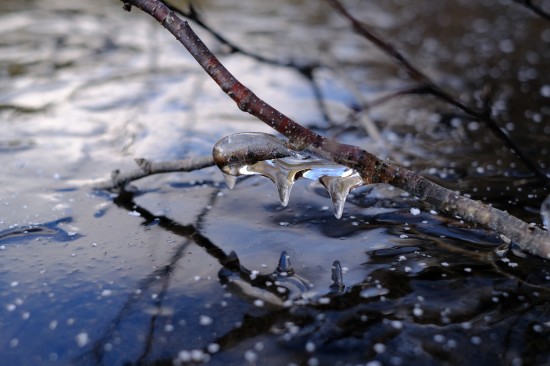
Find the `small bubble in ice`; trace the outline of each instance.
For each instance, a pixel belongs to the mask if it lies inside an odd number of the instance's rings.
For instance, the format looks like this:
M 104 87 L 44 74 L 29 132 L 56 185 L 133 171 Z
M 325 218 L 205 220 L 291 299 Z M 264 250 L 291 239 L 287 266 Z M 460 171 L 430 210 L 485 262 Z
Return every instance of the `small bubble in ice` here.
M 214 320 L 210 317 L 205 315 L 201 315 L 199 319 L 200 324 L 204 326 L 210 325 L 213 321 Z
M 6 306 L 6 310 L 12 312 L 10 311 L 14 311 L 16 309 L 16 305 L 14 304 L 7 304 Z
M 6 249 L 5 245 L 0 245 L 0 250 L 5 250 Z
M 133 210 L 133 211 L 128 212 L 128 215 L 136 217 L 140 217 L 142 215 L 137 211 Z
M 423 309 L 419 307 L 415 307 L 413 310 L 413 315 L 417 317 L 419 317 L 423 315 Z
M 113 350 L 113 345 L 110 343 L 105 343 L 103 347 L 103 349 L 107 352 L 109 352 Z
M 463 269 L 465 270 L 464 271 L 468 273 L 472 272 L 472 269 L 468 267 L 467 267 Z
M 410 208 L 410 213 L 415 216 L 420 214 L 421 210 L 420 212 L 420 209 L 416 208 Z
M 9 342 L 11 348 L 14 348 L 18 346 L 19 342 L 20 341 L 16 338 L 14 338 L 10 340 L 10 344 Z
M 309 353 L 311 353 L 315 351 L 315 347 L 316 348 L 314 343 L 310 341 L 308 341 L 305 346 L 306 351 Z
M 550 84 L 546 84 L 541 87 L 540 92 L 541 96 L 550 98 Z
M 321 297 L 321 299 L 320 297 L 318 301 L 319 303 L 320 304 L 329 304 L 331 300 L 330 298 L 326 297 Z
M 374 360 L 372 361 L 370 361 L 366 363 L 366 366 L 382 366 L 382 363 L 380 361 Z
M 437 214 L 437 211 L 434 210 L 430 210 L 430 214 L 435 215 Z
M 30 318 L 30 312 L 23 312 L 21 316 L 22 316 L 22 319 L 26 320 Z
M 172 332 L 174 330 L 174 326 L 171 324 L 166 324 L 164 328 L 165 332 Z
M 281 221 L 283 222 L 279 222 L 279 225 L 285 227 L 289 226 L 290 224 L 291 223 L 287 222 Z
M 449 265 L 449 263 L 447 262 L 442 262 L 441 265 L 445 267 L 448 267 Z
M 14 281 L 10 283 L 10 286 L 12 287 L 16 287 L 20 284 L 18 283 L 20 282 Z
M 78 347 L 82 348 L 82 347 L 86 346 L 89 340 L 89 337 L 87 333 L 83 332 L 81 332 L 75 337 Z
M 57 326 L 58 322 L 56 320 L 52 320 L 49 325 L 49 329 L 51 330 L 55 330 Z

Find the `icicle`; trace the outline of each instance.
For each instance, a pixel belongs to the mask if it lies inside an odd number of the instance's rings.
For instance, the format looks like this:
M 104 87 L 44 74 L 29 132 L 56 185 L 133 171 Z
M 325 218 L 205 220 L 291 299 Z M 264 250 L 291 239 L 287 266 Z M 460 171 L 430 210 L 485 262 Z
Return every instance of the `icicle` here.
M 362 185 L 363 181 L 359 174 L 353 171 L 350 175 L 341 177 L 327 176 L 322 176 L 319 180 L 327 190 L 332 200 L 334 214 L 337 219 L 341 218 L 343 211 L 345 201 L 351 189 Z
M 293 272 L 293 269 L 290 260 L 290 258 L 286 251 L 283 251 L 280 256 L 278 264 L 277 269 L 276 271 L 281 274 L 283 273 L 288 274 Z
M 237 179 L 238 178 L 234 176 L 226 173 L 222 171 L 223 176 L 226 183 L 229 189 L 233 189 L 235 187 Z
M 543 202 L 541 206 L 541 213 L 543 225 L 544 227 L 545 225 L 546 229 L 550 231 L 550 194 Z
M 271 135 L 263 133 L 243 133 L 229 136 L 221 140 L 214 146 L 213 155 L 216 163 L 222 172 L 229 188 L 233 188 L 236 182 L 236 177 L 243 175 L 261 175 L 270 179 L 276 185 L 280 201 L 283 206 L 287 206 L 291 190 L 296 179 L 303 178 L 319 181 L 327 190 L 333 203 L 333 211 L 336 218 L 341 218 L 347 196 L 351 190 L 362 185 L 363 181 L 357 171 L 342 165 L 314 156 L 308 152 L 297 152 L 287 148 L 285 142 Z M 275 159 L 257 160 L 251 158 L 261 158 L 262 156 L 279 157 Z M 250 149 L 255 154 L 249 154 Z

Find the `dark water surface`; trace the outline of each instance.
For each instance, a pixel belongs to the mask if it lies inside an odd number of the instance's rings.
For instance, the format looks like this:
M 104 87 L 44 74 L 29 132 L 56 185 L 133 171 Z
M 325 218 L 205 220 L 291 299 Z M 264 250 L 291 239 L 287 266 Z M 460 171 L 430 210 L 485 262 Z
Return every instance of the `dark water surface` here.
M 242 180 L 230 192 L 216 168 L 145 178 L 121 194 L 94 191 L 89 185 L 115 169 L 132 170 L 134 158 L 142 157 L 157 161 L 207 155 L 216 141 L 233 132 L 270 130 L 240 111 L 206 76 L 171 35 L 137 8 L 126 14 L 118 1 L 71 2 L 43 1 L 0 1 L 0 363 L 8 365 L 81 364 L 185 364 L 189 363 L 287 365 L 542 365 L 550 363 L 550 262 L 513 249 L 503 252 L 498 234 L 438 214 L 431 207 L 386 185 L 362 187 L 349 196 L 341 220 L 334 219 L 326 191 L 311 182 L 299 181 L 293 189 L 288 207 L 281 207 L 273 184 L 258 176 Z M 311 83 L 293 69 L 268 65 L 241 54 L 232 54 L 203 30 L 199 33 L 238 78 L 275 107 L 319 132 L 395 160 L 444 185 L 511 212 L 526 221 L 541 225 L 539 207 L 548 192 L 548 183 L 537 181 L 518 159 L 485 126 L 429 96 L 404 96 L 367 111 L 359 108 L 364 101 L 412 84 L 403 72 L 365 40 L 350 31 L 348 23 L 321 1 L 209 1 L 196 4 L 208 23 L 244 48 L 275 59 L 326 65 L 313 74 L 324 103 L 321 109 Z M 482 106 L 481 90 L 490 90 L 492 112 L 501 126 L 535 164 L 548 172 L 550 137 L 550 23 L 512 1 L 393 1 L 348 3 L 354 14 L 373 26 L 447 91 L 473 106 Z M 330 271 L 336 259 L 343 265 L 343 286 L 334 286 Z M 293 267 L 285 275 L 276 269 L 282 252 L 286 252 Z M 367 135 L 369 120 L 377 126 L 380 136 Z

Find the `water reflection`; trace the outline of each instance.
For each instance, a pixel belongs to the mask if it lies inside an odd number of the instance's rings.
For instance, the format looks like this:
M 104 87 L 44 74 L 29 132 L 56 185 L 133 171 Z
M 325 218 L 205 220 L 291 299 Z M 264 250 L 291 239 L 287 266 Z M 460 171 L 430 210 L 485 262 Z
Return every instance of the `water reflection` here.
M 255 177 L 244 180 L 229 193 L 215 170 L 148 178 L 129 193 L 95 195 L 85 188 L 69 188 L 70 181 L 104 178 L 112 169 L 134 167 L 133 157 L 163 160 L 207 154 L 218 139 L 235 132 L 269 130 L 248 119 L 210 83 L 181 47 L 157 24 L 136 12 L 125 14 L 117 1 L 70 3 L 49 0 L 37 2 L 5 1 L 0 3 L 0 184 L 0 353 L 5 364 L 183 364 L 208 360 L 213 364 L 364 364 L 372 360 L 385 364 L 545 364 L 549 363 L 548 284 L 550 273 L 548 262 L 502 246 L 495 234 L 439 215 L 428 206 L 388 186 L 363 187 L 351 192 L 339 222 L 331 214 L 325 188 L 297 181 L 288 207 L 281 207 L 271 186 Z M 479 123 L 421 95 L 400 97 L 366 112 L 356 94 L 370 97 L 410 87 L 400 73 L 321 2 L 300 1 L 248 2 L 205 1 L 198 5 L 207 20 L 229 38 L 255 52 L 286 61 L 319 62 L 325 66 L 312 72 L 326 107 L 321 111 L 310 82 L 295 71 L 263 65 L 242 55 L 228 54 L 223 46 L 204 36 L 230 69 L 262 97 L 324 134 L 380 152 L 438 181 L 540 224 L 539 208 L 548 188 L 534 181 L 511 153 L 501 148 Z M 549 130 L 547 120 L 549 37 L 546 23 L 509 3 L 464 1 L 446 3 L 389 1 L 350 4 L 428 73 L 467 102 L 481 103 L 479 90 L 494 90 L 492 112 L 503 121 L 502 127 L 540 163 L 546 164 Z M 363 113 L 373 120 L 383 140 L 380 148 L 358 122 Z

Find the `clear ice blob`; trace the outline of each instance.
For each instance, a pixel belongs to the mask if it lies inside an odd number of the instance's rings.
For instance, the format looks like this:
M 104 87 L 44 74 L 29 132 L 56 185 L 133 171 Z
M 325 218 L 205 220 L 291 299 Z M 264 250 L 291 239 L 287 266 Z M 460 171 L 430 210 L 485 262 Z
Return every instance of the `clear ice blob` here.
M 262 175 L 274 182 L 278 191 L 280 201 L 283 206 L 287 206 L 293 184 L 297 179 L 304 178 L 320 182 L 327 189 L 332 201 L 335 218 L 341 218 L 346 198 L 351 190 L 362 185 L 363 181 L 358 172 L 350 168 L 315 156 L 307 151 L 295 151 L 288 147 L 288 143 L 272 135 L 263 133 L 239 133 L 224 138 L 215 145 L 213 151 L 214 160 L 222 172 L 229 189 L 233 188 L 239 175 Z

